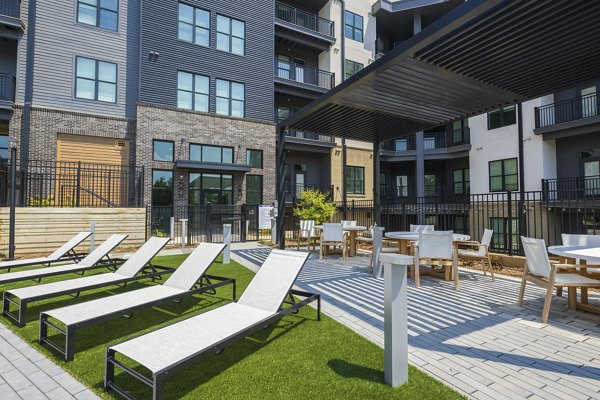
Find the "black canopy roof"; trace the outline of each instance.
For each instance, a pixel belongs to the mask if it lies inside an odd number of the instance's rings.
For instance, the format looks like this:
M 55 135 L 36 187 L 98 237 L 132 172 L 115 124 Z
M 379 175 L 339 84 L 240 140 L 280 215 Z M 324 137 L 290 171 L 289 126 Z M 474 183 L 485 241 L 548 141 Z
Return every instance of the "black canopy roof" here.
M 600 1 L 580 0 L 469 0 L 327 93 L 307 105 L 281 124 L 290 129 L 374 142 L 396 137 L 486 112 L 492 109 L 538 97 L 600 78 Z

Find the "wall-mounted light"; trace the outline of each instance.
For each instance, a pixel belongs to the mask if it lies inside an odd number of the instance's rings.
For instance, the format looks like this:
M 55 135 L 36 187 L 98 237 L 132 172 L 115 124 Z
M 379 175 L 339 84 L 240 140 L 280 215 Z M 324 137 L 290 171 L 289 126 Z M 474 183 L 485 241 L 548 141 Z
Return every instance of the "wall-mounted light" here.
M 160 55 L 161 54 L 157 51 L 150 51 L 149 54 L 149 59 L 152 60 L 157 61 Z

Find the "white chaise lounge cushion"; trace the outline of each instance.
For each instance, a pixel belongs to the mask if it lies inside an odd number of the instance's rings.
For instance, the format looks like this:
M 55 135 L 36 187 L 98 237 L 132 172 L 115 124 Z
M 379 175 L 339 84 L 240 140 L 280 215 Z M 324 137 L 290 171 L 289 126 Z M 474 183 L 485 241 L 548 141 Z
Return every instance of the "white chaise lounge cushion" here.
M 101 274 L 55 282 L 39 285 L 30 286 L 21 288 L 8 290 L 10 294 L 22 300 L 25 300 L 54 293 L 58 293 L 67 290 L 74 290 L 100 284 L 109 284 L 124 279 L 123 276 L 113 273 L 104 273 L 106 274 Z
M 212 263 L 224 249 L 225 245 L 220 243 L 200 243 L 197 247 L 163 284 L 164 286 L 186 291 L 190 290 L 198 280 L 208 269 Z

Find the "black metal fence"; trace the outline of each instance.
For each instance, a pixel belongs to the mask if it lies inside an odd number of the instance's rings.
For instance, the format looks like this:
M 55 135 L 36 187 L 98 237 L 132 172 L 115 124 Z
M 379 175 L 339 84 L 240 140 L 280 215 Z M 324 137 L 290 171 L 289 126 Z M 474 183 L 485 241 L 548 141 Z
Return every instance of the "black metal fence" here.
M 315 14 L 309 13 L 283 3 L 277 2 L 275 4 L 275 18 L 328 36 L 334 38 L 334 25 L 333 21 L 328 20 Z
M 599 102 L 600 98 L 594 93 L 577 97 L 547 105 L 535 108 L 536 128 L 582 119 L 599 115 L 600 104 Z
M 17 206 L 28 207 L 141 207 L 143 203 L 143 185 L 144 171 L 143 167 L 133 168 L 127 166 L 74 162 L 46 161 L 30 160 L 26 172 L 18 168 L 17 175 Z M 9 165 L 5 165 L 0 168 L 0 204 L 7 205 L 10 170 Z

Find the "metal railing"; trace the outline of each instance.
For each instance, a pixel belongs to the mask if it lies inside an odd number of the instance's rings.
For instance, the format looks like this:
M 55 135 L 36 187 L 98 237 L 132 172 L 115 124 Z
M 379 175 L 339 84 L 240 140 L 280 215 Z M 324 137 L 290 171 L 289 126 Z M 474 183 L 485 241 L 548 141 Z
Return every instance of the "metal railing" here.
M 590 117 L 598 116 L 600 105 L 598 97 L 595 93 L 590 95 L 581 96 L 535 108 L 535 118 L 536 128 L 548 126 L 582 119 Z
M 275 67 L 274 73 L 276 77 L 311 85 L 326 89 L 332 89 L 335 85 L 335 74 L 330 72 L 298 64 L 292 63 L 275 58 L 274 69 Z
M 588 176 L 586 177 L 576 177 L 549 179 L 542 179 L 542 188 L 544 200 L 569 199 L 575 199 L 596 198 L 600 200 L 600 176 Z
M 403 43 L 405 41 L 396 41 L 392 42 L 388 45 L 385 44 L 381 39 L 377 39 L 375 42 L 375 54 L 378 56 L 382 56 L 386 53 L 392 50 L 396 47 Z
M 18 170 L 17 187 L 19 192 L 17 205 L 23 207 L 141 207 L 143 203 L 143 187 L 144 171 L 143 167 L 133 168 L 127 166 L 70 162 L 30 160 L 27 171 Z M 6 203 L 8 184 L 0 186 L 0 203 Z M 9 176 L 10 167 L 5 166 L 0 172 Z M 4 179 L 0 175 L 0 182 L 8 182 L 8 178 Z
M 275 6 L 275 18 L 301 27 L 333 38 L 335 37 L 334 22 L 318 16 L 318 15 L 303 11 L 291 6 L 276 1 Z
M 0 15 L 4 15 L 16 18 L 20 18 L 20 12 L 21 0 L 2 0 L 0 3 Z
M 0 101 L 7 101 L 14 102 L 15 100 L 16 79 L 13 75 L 6 73 L 0 73 Z
M 289 184 L 286 187 L 286 202 L 295 202 L 296 198 L 297 200 L 305 190 L 317 190 L 327 195 L 328 199 L 333 199 L 334 191 L 333 185 L 302 184 L 297 184 L 293 185 Z
M 452 131 L 432 133 L 424 133 L 424 151 L 453 147 L 456 146 L 465 145 L 470 143 L 470 133 L 469 128 L 463 128 Z M 416 148 L 416 138 L 415 135 L 396 139 L 385 144 L 383 149 L 399 152 L 415 150 Z
M 313 140 L 331 143 L 335 142 L 335 138 L 331 136 L 322 135 L 313 133 L 302 132 L 300 131 L 291 130 L 287 131 L 286 136 L 291 137 L 296 137 L 294 138 Z

